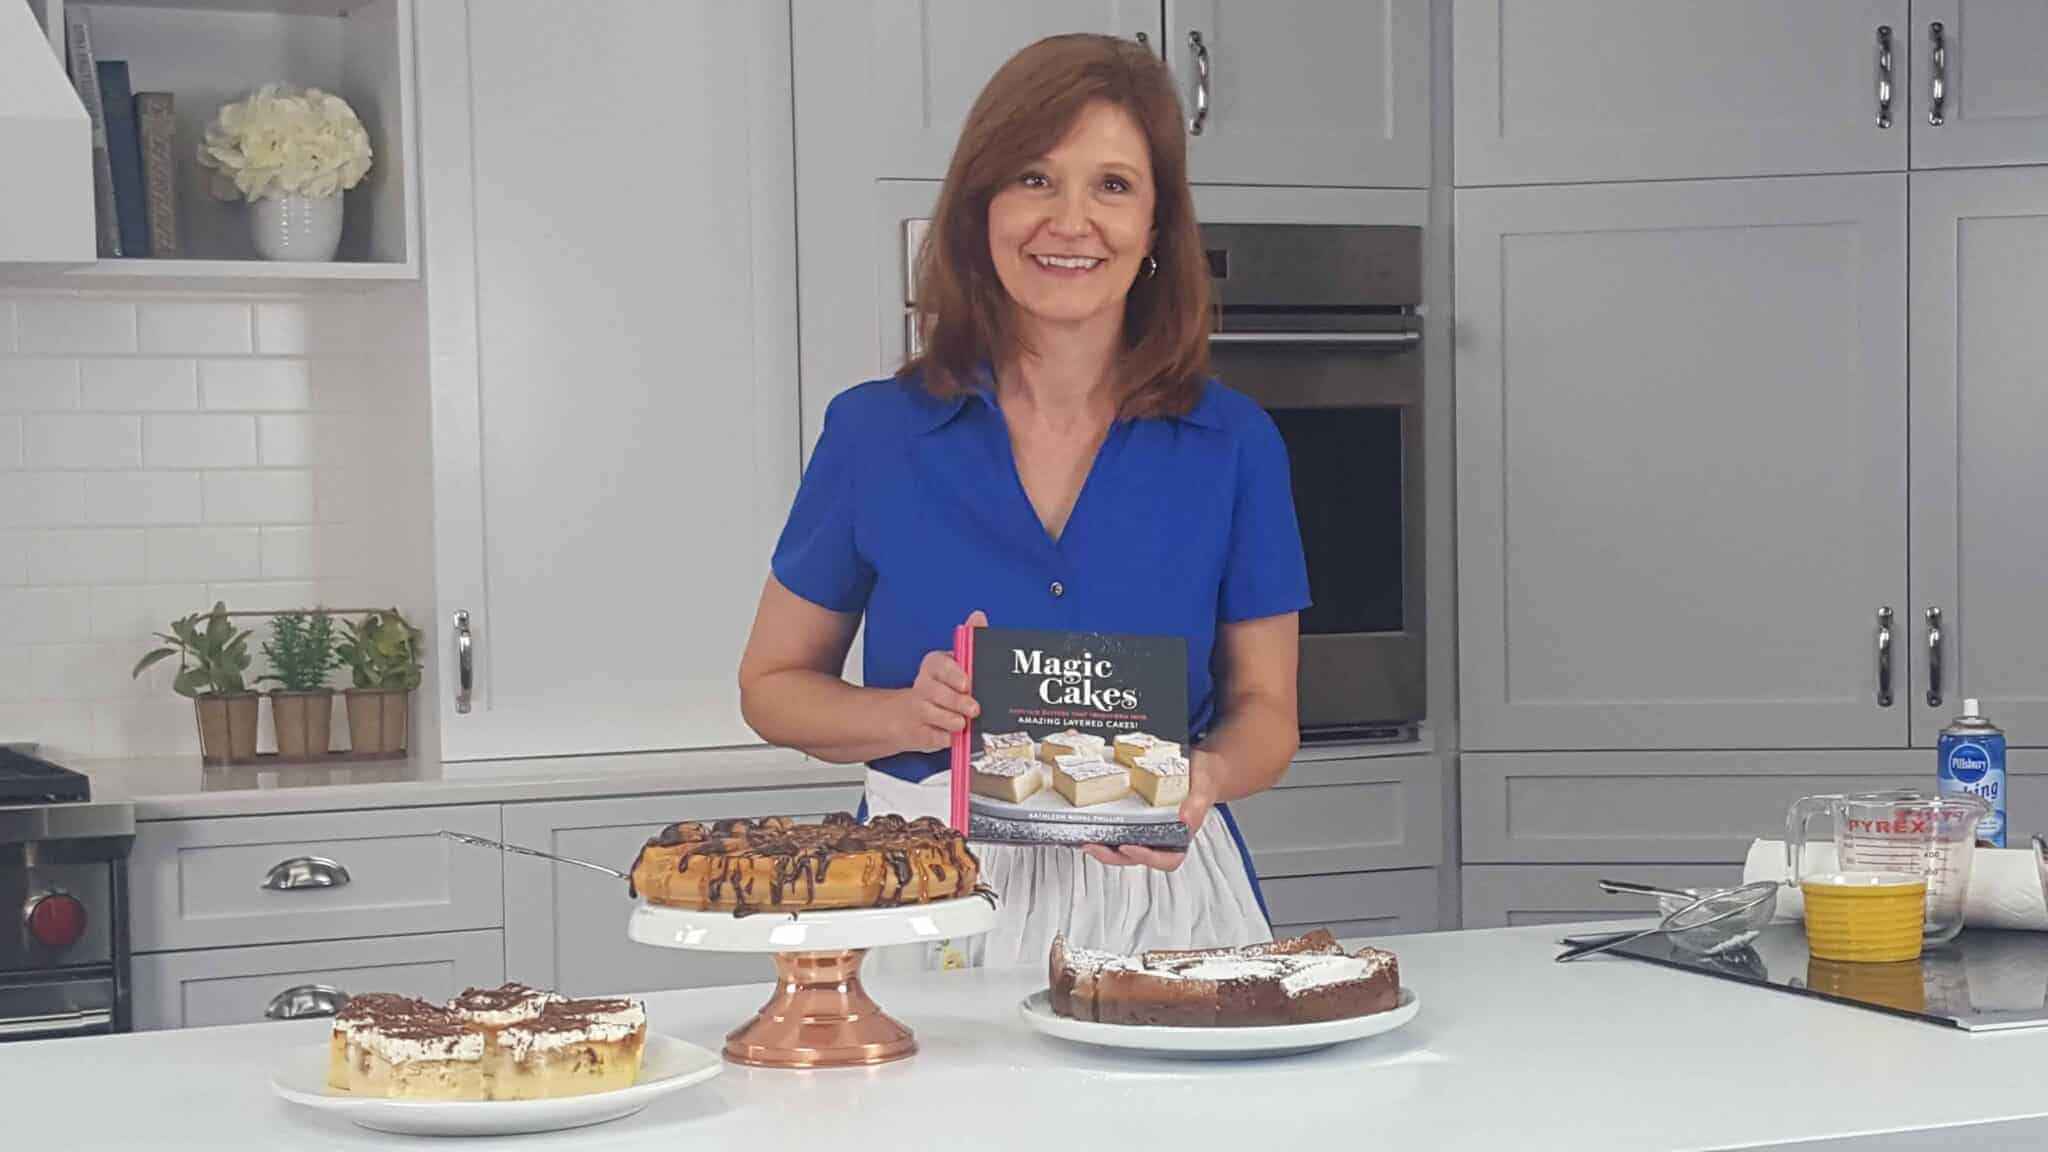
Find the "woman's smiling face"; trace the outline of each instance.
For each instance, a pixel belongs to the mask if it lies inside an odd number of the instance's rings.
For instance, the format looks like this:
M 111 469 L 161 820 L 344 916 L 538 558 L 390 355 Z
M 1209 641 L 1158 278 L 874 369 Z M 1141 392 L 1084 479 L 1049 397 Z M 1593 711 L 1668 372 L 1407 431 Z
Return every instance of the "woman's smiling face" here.
M 1109 316 L 1121 320 L 1126 297 L 1152 245 L 1155 197 L 1149 151 L 1138 122 L 1120 106 L 1097 102 L 1084 108 L 1065 137 L 1048 153 L 1026 167 L 989 201 L 988 232 L 992 264 L 1012 303 L 1039 324 L 1072 325 Z

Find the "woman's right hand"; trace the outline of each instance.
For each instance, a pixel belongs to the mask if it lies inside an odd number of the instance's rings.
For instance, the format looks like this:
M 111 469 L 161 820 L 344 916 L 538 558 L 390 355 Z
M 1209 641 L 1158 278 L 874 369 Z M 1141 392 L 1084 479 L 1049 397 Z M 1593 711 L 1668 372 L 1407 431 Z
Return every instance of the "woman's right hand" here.
M 897 692 L 894 701 L 906 751 L 933 752 L 949 749 L 955 733 L 964 730 L 978 713 L 978 706 L 969 693 L 971 686 L 967 673 L 948 651 L 931 651 L 924 656 L 912 686 Z M 987 627 L 986 615 L 978 610 L 970 614 L 966 622 L 969 627 Z

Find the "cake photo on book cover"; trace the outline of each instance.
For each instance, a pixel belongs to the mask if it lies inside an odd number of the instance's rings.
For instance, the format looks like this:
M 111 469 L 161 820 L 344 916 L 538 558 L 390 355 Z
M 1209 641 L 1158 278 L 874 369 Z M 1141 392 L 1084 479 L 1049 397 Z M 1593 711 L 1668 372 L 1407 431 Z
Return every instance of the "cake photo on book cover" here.
M 953 823 L 975 841 L 996 843 L 1133 845 L 1184 849 L 1190 837 L 1177 812 L 1189 789 L 1186 644 L 1182 637 L 965 627 L 956 632 L 954 656 L 966 671 L 980 714 L 952 745 Z

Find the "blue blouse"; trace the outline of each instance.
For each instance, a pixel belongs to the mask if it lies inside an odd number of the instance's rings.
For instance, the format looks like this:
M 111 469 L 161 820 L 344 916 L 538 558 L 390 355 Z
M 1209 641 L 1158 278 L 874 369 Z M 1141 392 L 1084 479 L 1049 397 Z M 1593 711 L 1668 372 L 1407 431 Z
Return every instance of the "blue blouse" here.
M 1117 421 L 1110 429 L 1059 539 L 1049 538 L 1020 483 L 1002 410 L 986 387 L 949 401 L 934 398 L 913 378 L 863 383 L 835 397 L 772 559 L 772 572 L 792 592 L 832 611 L 865 613 L 863 682 L 872 687 L 906 688 L 930 650 L 951 651 L 953 630 L 976 608 L 1001 627 L 1181 635 L 1187 643 L 1190 731 L 1199 737 L 1215 717 L 1213 659 L 1217 625 L 1297 611 L 1311 603 L 1285 445 L 1270 417 L 1250 398 L 1212 381 L 1186 416 Z M 914 782 L 948 767 L 944 753 L 899 753 L 872 767 Z

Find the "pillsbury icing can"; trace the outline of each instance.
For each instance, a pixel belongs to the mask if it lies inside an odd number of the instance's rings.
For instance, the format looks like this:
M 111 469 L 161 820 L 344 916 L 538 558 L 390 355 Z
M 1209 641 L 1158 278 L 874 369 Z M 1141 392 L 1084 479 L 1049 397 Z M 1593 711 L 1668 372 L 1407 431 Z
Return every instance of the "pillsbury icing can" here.
M 1938 791 L 1943 794 L 1967 794 L 1982 798 L 1991 810 L 1978 826 L 1978 843 L 2001 848 L 2006 847 L 2006 812 L 2007 806 L 2006 741 L 2003 732 L 1980 714 L 1977 699 L 1966 699 L 1963 712 L 1938 734 Z

